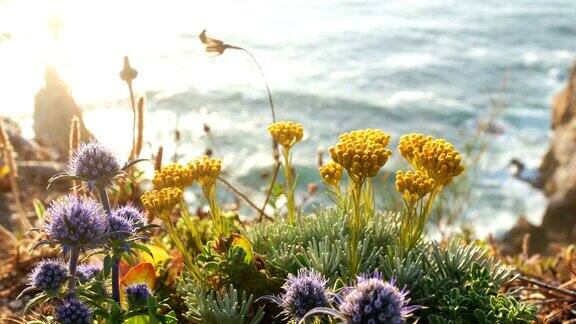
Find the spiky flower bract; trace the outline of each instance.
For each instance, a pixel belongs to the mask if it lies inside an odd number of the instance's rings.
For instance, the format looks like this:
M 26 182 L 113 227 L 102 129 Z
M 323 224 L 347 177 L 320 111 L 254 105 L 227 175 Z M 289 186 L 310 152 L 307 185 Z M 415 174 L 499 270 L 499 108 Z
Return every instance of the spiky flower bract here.
M 108 230 L 108 222 L 105 218 L 104 213 L 101 207 L 97 202 L 90 198 L 81 198 L 73 195 L 69 195 L 52 203 L 52 204 L 46 212 L 47 216 L 44 225 L 44 229 L 50 240 L 55 241 L 61 244 L 65 247 L 74 247 L 89 248 L 97 245 L 103 242 Z
M 30 274 L 30 286 L 45 291 L 54 292 L 58 291 L 61 286 L 66 280 L 68 276 L 68 271 L 64 263 L 59 260 L 43 260 L 36 266 Z
M 96 264 L 80 264 L 77 268 L 77 275 L 81 282 L 86 282 L 96 277 L 102 270 L 102 265 Z
M 92 311 L 83 303 L 77 299 L 73 297 L 69 297 L 62 302 L 62 304 L 55 309 L 55 316 L 59 323 L 66 324 L 91 324 Z
M 81 144 L 79 148 L 73 154 L 69 162 L 68 169 L 69 174 L 76 176 L 88 182 L 105 181 L 110 181 L 121 172 L 121 168 L 117 158 L 111 151 L 95 141 Z
M 289 121 L 278 121 L 268 126 L 268 130 L 275 141 L 279 144 L 286 149 L 290 148 L 296 143 L 302 140 L 304 131 L 302 124 Z
M 311 269 L 300 269 L 296 276 L 289 274 L 283 288 L 285 292 L 280 298 L 282 302 L 280 306 L 284 309 L 284 313 L 298 321 L 309 311 L 317 307 L 326 307 L 329 303 L 330 297 L 326 287 L 327 281 L 321 274 Z
M 395 280 L 384 281 L 379 273 L 373 273 L 375 274 L 362 276 L 358 278 L 355 286 L 350 288 L 345 294 L 339 308 L 340 313 L 347 321 L 347 323 L 383 323 L 398 324 L 405 323 L 405 319 L 417 308 L 414 306 L 409 306 L 408 292 L 395 286 Z
M 130 204 L 125 205 L 115 209 L 112 214 L 114 216 L 120 217 L 129 221 L 134 229 L 137 229 L 146 225 L 146 219 L 141 211 L 137 208 Z
M 108 218 L 109 224 L 109 233 L 108 238 L 114 241 L 117 240 L 125 240 L 134 234 L 135 232 L 131 222 L 129 220 L 119 216 L 112 215 Z
M 151 293 L 149 287 L 145 284 L 135 284 L 129 286 L 125 288 L 125 291 L 130 308 L 136 308 L 141 307 L 146 305 L 147 300 Z

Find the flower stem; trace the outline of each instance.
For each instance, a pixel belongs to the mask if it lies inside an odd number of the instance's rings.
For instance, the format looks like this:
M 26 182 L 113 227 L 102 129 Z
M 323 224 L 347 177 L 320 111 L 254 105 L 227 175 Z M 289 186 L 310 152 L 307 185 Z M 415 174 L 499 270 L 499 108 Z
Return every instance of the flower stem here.
M 201 276 L 196 266 L 190 256 L 183 243 L 180 239 L 176 230 L 172 224 L 170 220 L 170 215 L 161 215 L 160 217 L 164 222 L 167 228 L 168 233 L 174 244 L 179 251 L 182 255 L 184 263 L 195 279 L 199 282 L 201 281 Z
M 76 271 L 79 257 L 80 249 L 78 246 L 73 246 L 70 251 L 69 266 L 69 273 L 70 277 L 69 282 L 69 291 L 72 296 L 75 292 L 77 278 L 76 277 Z
M 112 261 L 111 277 L 112 285 L 112 298 L 117 302 L 119 307 L 121 307 L 120 302 L 120 298 L 119 277 L 119 270 L 120 254 L 116 253 L 113 254 Z
M 120 302 L 119 276 L 119 270 L 120 254 L 113 252 L 112 259 L 111 277 L 112 285 L 112 295 L 113 299 L 117 302 L 119 307 L 121 307 Z M 104 186 L 98 186 L 97 189 L 103 207 L 108 217 L 111 217 L 111 208 L 109 199 L 108 194 Z
M 224 219 L 220 208 L 217 202 L 216 193 L 216 188 L 215 184 L 208 184 L 202 188 L 206 199 L 208 200 L 212 221 L 214 224 L 215 229 L 215 233 L 216 239 L 223 235 L 228 235 L 227 225 Z
M 98 186 L 97 189 L 101 202 L 102 205 L 104 209 L 108 216 L 111 216 L 111 208 L 109 198 L 106 189 L 102 186 Z
M 359 258 L 358 254 L 359 236 L 362 225 L 361 222 L 362 221 L 361 208 L 362 186 L 364 181 L 361 179 L 356 179 L 352 178 L 352 187 L 353 209 L 353 214 L 348 219 L 348 225 L 350 233 L 350 277 L 354 279 L 359 269 Z
M 282 149 L 284 160 L 285 186 L 285 190 L 287 202 L 288 216 L 288 220 L 289 224 L 294 225 L 296 221 L 295 203 L 294 192 L 294 181 L 292 171 L 291 159 L 290 157 L 289 148 L 284 148 Z
M 195 225 L 193 220 L 190 215 L 188 209 L 184 200 L 182 200 L 180 204 L 182 215 L 183 218 L 192 235 L 194 243 L 196 249 L 195 253 L 200 253 L 202 250 L 203 245 L 201 240 L 200 235 Z

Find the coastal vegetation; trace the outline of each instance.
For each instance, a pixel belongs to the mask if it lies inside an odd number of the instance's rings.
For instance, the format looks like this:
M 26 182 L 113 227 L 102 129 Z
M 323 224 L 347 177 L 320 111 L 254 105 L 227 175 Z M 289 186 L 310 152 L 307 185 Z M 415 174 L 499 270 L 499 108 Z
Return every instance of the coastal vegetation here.
M 344 129 L 328 150 L 331 159 L 317 168 L 323 185 L 309 190 L 324 193 L 331 203 L 304 211 L 296 194 L 298 175 L 292 160 L 309 129 L 298 121 L 277 119 L 270 89 L 265 79 L 272 118 L 267 128 L 272 144 L 272 167 L 262 207 L 224 179 L 225 162 L 211 153 L 186 161 L 163 163 L 161 147 L 151 158 L 142 158 L 145 100 L 134 98 L 133 81 L 138 74 L 126 57 L 120 76 L 127 84 L 133 116 L 132 147 L 125 161 L 94 139 L 86 140 L 78 116 L 71 120 L 66 168 L 46 182 L 53 197 L 45 202 L 22 196 L 18 183 L 17 157 L 2 120 L 0 136 L 4 161 L 0 167 L 0 178 L 8 181 L 18 213 L 11 231 L 1 225 L 0 233 L 14 252 L 5 255 L 2 280 L 28 273 L 24 289 L 19 289 L 13 301 L 23 301 L 20 311 L 5 321 L 40 323 L 263 323 L 278 322 L 301 323 L 527 323 L 565 314 L 576 296 L 576 292 L 544 280 L 554 275 L 557 283 L 576 277 L 576 271 L 570 266 L 575 254 L 573 247 L 565 248 L 559 255 L 569 266 L 563 267 L 558 257 L 549 259 L 529 255 L 529 236 L 525 240 L 525 250 L 518 256 L 502 257 L 495 241 L 478 239 L 470 229 L 455 230 L 435 240 L 427 235 L 430 222 L 442 222 L 438 206 L 450 205 L 449 197 L 467 194 L 461 188 L 467 172 L 473 172 L 476 150 L 460 150 L 446 139 L 414 132 L 394 138 L 384 129 Z M 394 173 L 393 187 L 376 188 L 374 179 L 383 176 L 383 169 L 392 156 L 402 157 L 402 167 Z M 253 215 L 240 215 L 237 209 L 227 207 L 217 193 L 225 187 L 256 211 Z M 204 30 L 199 36 L 208 53 L 219 55 L 230 49 L 242 50 L 258 63 L 248 50 L 208 37 Z M 381 206 L 375 202 L 380 189 L 400 203 Z M 188 201 L 190 191 L 202 193 L 202 200 Z M 27 216 L 25 204 L 33 205 L 35 217 Z M 153 165 L 153 175 L 143 172 Z

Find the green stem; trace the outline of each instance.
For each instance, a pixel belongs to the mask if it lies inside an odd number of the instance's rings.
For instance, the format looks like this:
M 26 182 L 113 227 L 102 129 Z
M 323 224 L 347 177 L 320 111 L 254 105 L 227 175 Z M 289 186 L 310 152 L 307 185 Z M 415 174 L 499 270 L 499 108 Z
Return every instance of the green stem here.
M 106 189 L 102 186 L 97 186 L 97 190 L 103 207 L 108 216 L 111 216 L 111 208 L 109 198 Z
M 361 211 L 361 199 L 363 180 L 357 179 L 352 178 L 353 213 L 352 217 L 349 217 L 348 225 L 350 232 L 350 277 L 354 279 L 359 269 L 359 258 L 358 254 L 359 236 L 362 225 L 361 222 L 362 218 Z
M 184 220 L 185 223 L 189 229 L 193 238 L 196 250 L 197 253 L 201 253 L 203 245 L 198 231 L 191 216 L 190 216 L 188 208 L 184 200 L 182 200 L 180 204 L 180 207 L 182 212 L 182 216 Z
M 192 260 L 183 243 L 180 239 L 176 230 L 171 223 L 169 215 L 162 215 L 161 219 L 163 220 L 167 228 L 168 234 L 178 250 L 179 250 L 183 257 L 185 265 L 195 278 L 195 279 L 199 281 L 201 280 L 201 276 L 196 266 Z
M 214 224 L 215 230 L 215 235 L 218 239 L 220 236 L 227 235 L 227 226 L 224 219 L 220 208 L 217 202 L 216 197 L 216 188 L 215 183 L 203 187 L 203 191 L 206 198 L 209 204 L 210 212 L 212 220 Z
M 77 246 L 73 246 L 70 251 L 69 266 L 69 272 L 70 278 L 68 283 L 69 287 L 69 291 L 72 296 L 75 292 L 77 278 L 76 280 L 76 273 L 79 256 L 80 250 L 81 249 Z
M 290 157 L 289 148 L 283 148 L 282 153 L 283 151 L 284 163 L 285 183 L 286 189 L 285 187 L 286 194 L 288 214 L 288 220 L 289 224 L 294 225 L 296 221 L 295 205 L 294 188 L 291 161 Z

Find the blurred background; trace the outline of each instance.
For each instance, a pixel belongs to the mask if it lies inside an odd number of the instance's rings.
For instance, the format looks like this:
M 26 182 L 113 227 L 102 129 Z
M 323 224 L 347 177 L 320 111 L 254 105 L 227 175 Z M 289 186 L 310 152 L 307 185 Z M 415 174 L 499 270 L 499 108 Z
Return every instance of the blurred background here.
M 44 86 L 45 66 L 52 65 L 68 87 L 78 107 L 82 109 L 85 126 L 97 139 L 124 156 L 131 149 L 132 113 L 126 85 L 118 76 L 125 54 L 139 74 L 132 84 L 137 94 L 146 97 L 145 153 L 151 155 L 161 144 L 164 148 L 164 160 L 188 160 L 209 150 L 223 159 L 229 177 L 257 201 L 262 201 L 267 180 L 261 177 L 273 164 L 266 126 L 271 122 L 266 91 L 260 73 L 246 52 L 228 51 L 217 57 L 206 55 L 197 35 L 206 27 L 210 36 L 250 50 L 264 70 L 273 94 L 278 118 L 300 121 L 307 131 L 306 140 L 293 150 L 302 196 L 310 182 L 317 182 L 317 150 L 333 145 L 341 132 L 364 127 L 382 128 L 397 138 L 405 132 L 420 132 L 447 138 L 463 152 L 481 132 L 479 159 L 474 170 L 470 204 L 461 212 L 464 222 L 472 224 L 480 235 L 499 234 L 513 226 L 521 214 L 534 223 L 539 223 L 548 203 L 544 193 L 511 175 L 511 167 L 538 168 L 550 145 L 552 117 L 551 98 L 567 84 L 576 52 L 575 0 L 506 0 L 431 1 L 427 0 L 351 1 L 242 1 L 20 1 L 0 0 L 0 115 L 20 124 L 23 138 L 33 138 L 35 94 Z M 398 159 L 384 168 L 392 172 L 404 164 Z M 384 175 L 377 180 L 384 183 L 394 180 Z M 175 142 L 175 129 L 180 132 L 180 140 Z

